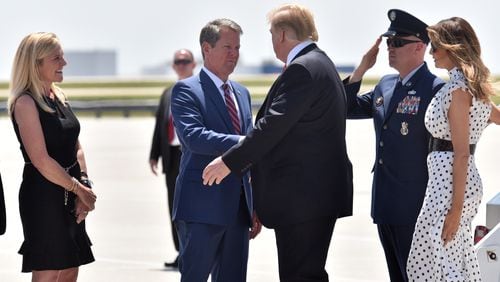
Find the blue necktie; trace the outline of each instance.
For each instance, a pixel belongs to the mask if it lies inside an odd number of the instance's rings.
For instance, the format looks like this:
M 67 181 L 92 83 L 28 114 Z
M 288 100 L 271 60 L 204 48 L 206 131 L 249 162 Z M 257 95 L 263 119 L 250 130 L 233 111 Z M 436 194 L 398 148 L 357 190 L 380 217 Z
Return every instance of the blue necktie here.
M 394 89 L 393 94 L 391 98 L 389 106 L 389 110 L 393 108 L 395 104 L 399 103 L 400 99 L 401 101 L 403 91 L 401 91 L 401 89 L 403 86 L 401 80 L 399 80 L 396 85 Z

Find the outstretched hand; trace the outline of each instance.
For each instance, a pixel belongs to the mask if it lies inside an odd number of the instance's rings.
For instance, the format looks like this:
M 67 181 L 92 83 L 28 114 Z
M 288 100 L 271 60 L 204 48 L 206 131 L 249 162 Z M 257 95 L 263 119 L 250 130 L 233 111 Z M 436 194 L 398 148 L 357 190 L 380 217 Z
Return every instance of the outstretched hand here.
M 203 184 L 206 185 L 220 184 L 225 177 L 230 174 L 230 169 L 226 166 L 221 157 L 219 157 L 215 159 L 209 164 L 207 166 L 204 170 L 202 175 L 203 179 Z

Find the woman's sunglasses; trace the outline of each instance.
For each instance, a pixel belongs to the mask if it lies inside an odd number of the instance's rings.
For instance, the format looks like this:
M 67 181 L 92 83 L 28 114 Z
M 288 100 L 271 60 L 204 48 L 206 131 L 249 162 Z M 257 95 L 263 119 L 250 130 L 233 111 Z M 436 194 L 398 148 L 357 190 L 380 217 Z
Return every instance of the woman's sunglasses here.
M 437 51 L 438 47 L 431 42 L 430 45 L 431 46 L 430 51 L 431 53 L 435 53 Z

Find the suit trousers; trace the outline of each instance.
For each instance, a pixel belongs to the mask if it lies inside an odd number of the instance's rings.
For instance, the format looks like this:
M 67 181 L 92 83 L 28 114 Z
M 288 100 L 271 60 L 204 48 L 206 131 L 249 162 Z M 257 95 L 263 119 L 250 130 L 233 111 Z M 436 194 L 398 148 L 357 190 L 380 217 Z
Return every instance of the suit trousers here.
M 242 194 L 239 207 L 238 214 L 233 224 L 226 226 L 192 222 L 188 222 L 181 220 L 176 220 L 176 227 L 179 234 L 180 244 L 179 268 L 181 275 L 181 282 L 195 282 L 206 281 L 211 273 L 212 282 L 242 282 L 246 281 L 249 242 L 249 225 L 248 212 L 246 206 L 244 193 Z
M 182 152 L 181 154 L 180 146 L 171 146 L 170 151 L 169 163 L 168 168 L 165 173 L 167 192 L 167 196 L 170 224 L 171 222 L 171 230 L 175 248 L 178 253 L 179 250 L 179 241 L 178 236 L 172 216 L 173 202 L 175 189 L 176 179 L 179 173 L 179 166 Z
M 404 282 L 408 281 L 406 270 L 406 267 L 411 245 L 414 229 L 414 225 L 401 225 L 377 224 L 378 231 L 380 240 L 382 244 L 384 251 L 388 268 L 390 279 L 391 282 Z
M 305 222 L 285 226 L 283 227 L 275 228 L 275 233 L 278 252 L 279 270 L 280 282 L 305 282 L 320 281 L 324 282 L 328 281 L 328 276 L 325 267 L 328 251 L 332 236 L 336 218 L 332 217 L 322 217 Z

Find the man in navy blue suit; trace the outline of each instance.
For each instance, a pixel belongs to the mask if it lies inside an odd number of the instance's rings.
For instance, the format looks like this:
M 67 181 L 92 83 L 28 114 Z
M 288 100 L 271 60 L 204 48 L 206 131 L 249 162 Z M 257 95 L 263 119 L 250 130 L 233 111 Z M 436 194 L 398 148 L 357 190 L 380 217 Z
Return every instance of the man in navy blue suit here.
M 208 23 L 201 31 L 200 40 L 204 64 L 199 74 L 177 82 L 172 91 L 171 108 L 175 128 L 182 147 L 182 155 L 174 198 L 173 216 L 178 233 L 180 243 L 179 266 L 182 282 L 192 282 L 206 281 L 211 273 L 212 281 L 223 282 L 231 282 L 246 281 L 249 238 L 255 237 L 260 230 L 260 222 L 253 220 L 253 198 L 248 174 L 238 175 L 232 174 L 214 188 L 202 184 L 202 171 L 206 165 L 245 138 L 246 133 L 252 129 L 252 117 L 250 97 L 248 90 L 240 84 L 227 79 L 236 66 L 239 56 L 241 27 L 230 19 L 218 19 Z
M 434 94 L 441 88 L 443 82 L 428 70 L 424 57 L 429 38 L 426 31 L 427 25 L 415 17 L 401 10 L 392 9 L 387 13 L 391 23 L 388 31 L 381 36 L 387 36 L 387 47 L 390 66 L 398 71 L 398 74 L 387 75 L 382 78 L 373 90 L 363 95 L 358 95 L 363 75 L 375 64 L 382 37 L 378 38 L 375 44 L 364 56 L 359 66 L 344 82 L 348 99 L 348 119 L 373 118 L 376 135 L 376 157 L 373 169 L 372 202 L 372 217 L 377 226 L 379 235 L 385 254 L 391 281 L 407 281 L 406 265 L 416 221 L 422 205 L 428 178 L 426 162 L 429 136 L 424 124 L 425 111 Z

